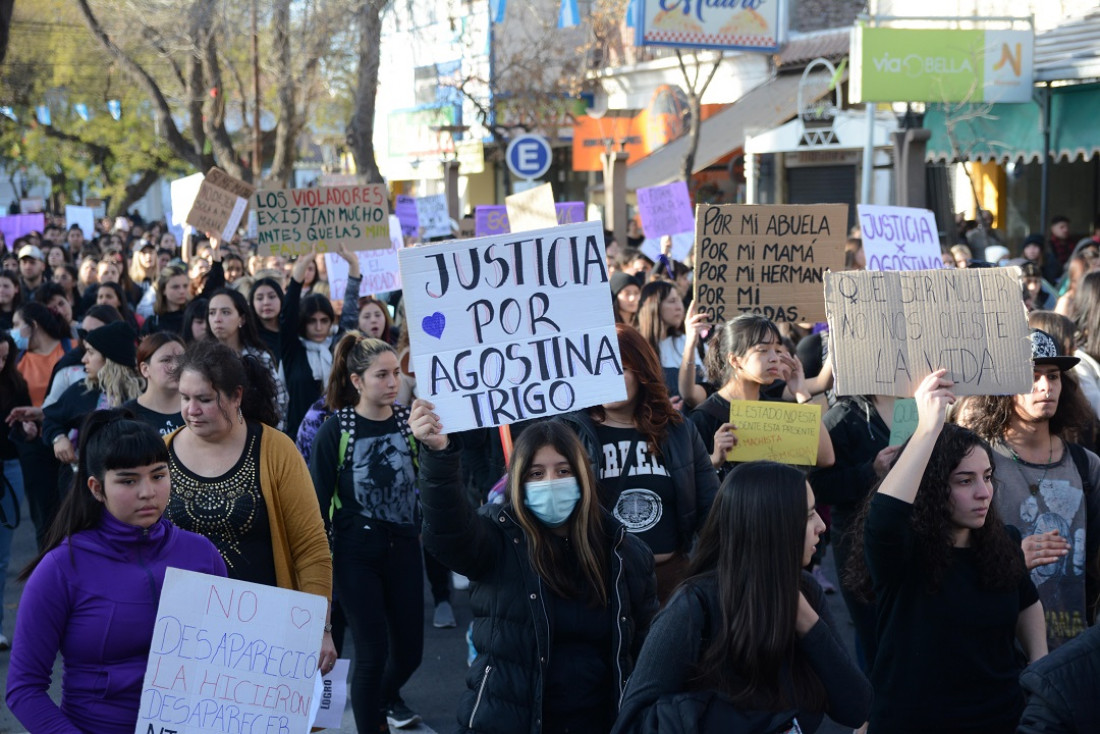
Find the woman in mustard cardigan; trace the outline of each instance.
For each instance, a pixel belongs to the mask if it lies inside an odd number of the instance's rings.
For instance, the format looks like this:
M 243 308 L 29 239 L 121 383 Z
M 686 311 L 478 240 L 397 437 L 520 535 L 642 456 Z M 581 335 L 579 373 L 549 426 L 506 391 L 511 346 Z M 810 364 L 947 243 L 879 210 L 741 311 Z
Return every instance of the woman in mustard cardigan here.
M 331 600 L 332 563 L 321 514 L 308 469 L 290 438 L 271 426 L 277 419 L 273 406 L 274 386 L 269 371 L 260 363 L 210 339 L 191 343 L 176 365 L 184 426 L 166 437 L 173 491 L 166 514 L 178 527 L 207 536 L 221 552 L 231 578 L 312 593 Z M 323 674 L 330 671 L 337 657 L 327 620 L 318 664 Z

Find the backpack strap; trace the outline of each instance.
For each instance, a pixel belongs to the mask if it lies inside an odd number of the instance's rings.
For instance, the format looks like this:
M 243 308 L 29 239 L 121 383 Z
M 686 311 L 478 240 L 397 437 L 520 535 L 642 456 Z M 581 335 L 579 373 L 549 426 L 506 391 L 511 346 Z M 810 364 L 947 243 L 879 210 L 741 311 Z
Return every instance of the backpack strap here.
M 1085 496 L 1090 496 L 1092 489 L 1089 474 L 1089 463 L 1086 449 L 1077 443 L 1064 442 L 1070 454 L 1082 482 L 1082 489 Z
M 355 417 L 354 408 L 349 406 L 339 409 L 335 414 L 340 426 L 341 436 L 340 442 L 342 450 L 340 463 L 338 467 L 338 471 L 343 471 L 353 457 L 355 437 L 355 428 L 356 422 Z
M 395 402 L 392 406 L 394 416 L 400 432 L 402 436 L 409 445 L 413 462 L 414 470 L 417 474 L 419 470 L 418 459 L 418 443 L 413 434 L 409 421 L 411 417 L 411 409 Z

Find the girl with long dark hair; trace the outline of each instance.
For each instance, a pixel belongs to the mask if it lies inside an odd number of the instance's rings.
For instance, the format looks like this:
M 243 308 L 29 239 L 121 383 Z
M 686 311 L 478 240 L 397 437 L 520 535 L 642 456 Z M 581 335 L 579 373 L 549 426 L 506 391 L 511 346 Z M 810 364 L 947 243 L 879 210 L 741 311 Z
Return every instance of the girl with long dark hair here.
M 854 533 L 863 541 L 863 552 L 850 555 L 847 581 L 866 600 L 875 602 L 877 647 L 870 674 L 876 693 L 870 719 L 870 732 L 1013 733 L 1025 703 L 1017 680 L 1022 668 L 1015 643 L 1019 642 L 1029 662 L 1048 652 L 1043 613 L 1036 589 L 1026 572 L 1018 534 L 1010 535 L 994 508 L 992 452 L 989 446 L 970 430 L 944 423 L 947 408 L 955 399 L 942 368 L 923 379 L 915 394 L 919 418 L 917 428 L 857 521 Z
M 182 336 L 184 328 L 189 327 L 184 321 L 184 314 L 191 299 L 188 276 L 184 266 L 170 265 L 160 272 L 152 289 L 154 293 L 153 314 L 147 318 L 143 326 L 143 333 L 167 332 Z
M 684 732 L 789 731 L 796 721 L 801 732 L 815 732 L 826 714 L 836 722 L 854 728 L 864 724 L 870 707 L 871 686 L 850 658 L 830 616 L 822 589 L 803 568 L 808 565 L 825 526 L 816 510 L 813 493 L 800 470 L 772 462 L 750 462 L 736 466 L 724 480 L 699 539 L 690 568 L 690 577 L 654 622 L 624 696 L 615 734 L 653 731 L 648 723 L 674 712 L 681 714 Z
M 24 498 L 24 482 L 17 444 L 12 438 L 12 432 L 23 437 L 27 429 L 37 436 L 37 427 L 32 423 L 25 423 L 12 415 L 12 411 L 18 406 L 28 405 L 30 401 L 26 383 L 16 367 L 17 350 L 9 332 L 0 330 L 0 464 L 4 486 L 0 492 L 0 592 L 2 598 L 10 558 L 12 537 L 20 518 L 20 508 Z M 9 649 L 10 643 L 4 635 L 0 632 L 0 650 Z M 0 604 L 0 628 L 3 621 L 3 606 Z
M 420 665 L 423 648 L 423 563 L 419 539 L 420 527 L 416 486 L 417 445 L 411 434 L 408 409 L 395 403 L 399 382 L 397 354 L 389 344 L 352 331 L 342 338 L 336 348 L 331 378 L 326 393 L 326 408 L 334 413 L 320 428 L 312 445 L 310 472 L 333 544 L 334 590 L 353 637 L 357 653 L 351 688 L 352 704 L 359 732 L 387 731 L 387 717 L 395 727 L 409 726 L 420 719 L 403 702 L 399 691 Z
M 253 281 L 248 299 L 256 319 L 260 336 L 273 354 L 280 355 L 279 318 L 285 297 L 282 285 L 272 277 L 261 277 Z
M 261 339 L 253 316 L 244 296 L 233 288 L 224 287 L 218 289 L 211 294 L 207 310 L 207 336 L 230 348 L 240 355 L 254 358 L 268 370 L 276 387 L 276 394 L 273 406 L 280 417 L 275 426 L 281 430 L 284 426 L 287 397 L 286 387 L 275 359 Z
M 810 396 L 803 391 L 803 376 L 800 363 L 783 349 L 781 333 L 773 322 L 761 315 L 743 314 L 728 321 L 717 329 L 707 353 L 705 362 L 709 380 L 720 388 L 701 404 L 690 416 L 710 454 L 712 464 L 723 478 L 732 466 L 726 457 L 737 441 L 736 428 L 730 421 L 731 400 L 757 401 L 764 399 L 763 390 L 780 379 L 782 365 L 787 364 L 792 370 L 783 392 L 801 403 L 809 401 Z M 830 467 L 836 460 L 828 431 L 822 426 L 820 430 L 816 467 Z
M 9 330 L 13 329 L 13 318 L 15 313 L 20 307 L 22 300 L 19 277 L 15 271 L 3 270 L 0 274 L 0 329 Z
M 419 399 L 413 403 L 411 426 L 420 446 L 421 499 L 424 513 L 424 547 L 445 565 L 471 579 L 472 640 L 478 654 L 472 665 L 458 715 L 460 730 L 506 734 L 525 732 L 591 734 L 607 732 L 617 713 L 622 692 L 657 605 L 652 551 L 600 508 L 597 481 L 583 444 L 564 422 L 544 421 L 528 425 L 516 440 L 508 470 L 505 502 L 476 512 L 465 497 L 459 464 L 461 449 L 446 436 L 431 403 Z
M 703 351 L 697 339 L 690 339 L 685 329 L 685 306 L 679 293 L 671 281 L 659 280 L 650 282 L 642 287 L 638 312 L 638 330 L 657 354 L 670 395 L 680 396 L 681 385 L 686 383 L 681 378 L 681 370 L 689 371 L 686 384 L 691 386 L 690 391 L 682 396 L 689 408 L 699 404 L 706 398 L 706 390 L 698 383 L 703 369 Z
M 70 337 L 60 320 L 44 305 L 34 302 L 29 302 L 20 307 L 13 318 L 12 336 L 19 351 L 17 365 L 28 385 L 32 406 L 41 407 L 45 398 L 53 368 L 61 358 L 71 347 Z
M 718 487 L 717 477 L 698 432 L 671 404 L 655 352 L 635 329 L 624 324 L 615 324 L 628 397 L 622 401 L 599 405 L 564 418 L 573 424 L 589 452 L 598 475 L 601 503 L 631 532 L 645 542 L 655 556 L 658 597 L 664 603 L 686 574 L 688 551 L 705 520 Z
M 143 683 L 165 571 L 169 566 L 224 577 L 226 566 L 209 540 L 176 527 L 162 516 L 170 494 L 167 448 L 155 431 L 119 410 L 95 411 L 82 426 L 76 483 L 68 493 L 41 554 L 22 572 L 27 584 L 22 594 L 7 679 L 7 705 L 29 731 L 61 731 L 91 734 L 132 734 L 137 721 Z M 59 651 L 64 665 L 60 707 L 49 696 L 52 671 Z

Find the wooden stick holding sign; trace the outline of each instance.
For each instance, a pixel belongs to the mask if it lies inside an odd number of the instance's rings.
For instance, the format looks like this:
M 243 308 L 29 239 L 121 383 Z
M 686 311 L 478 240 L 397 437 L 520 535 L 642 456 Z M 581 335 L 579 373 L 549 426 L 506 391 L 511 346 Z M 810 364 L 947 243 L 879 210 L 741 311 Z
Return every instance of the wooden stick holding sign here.
M 534 417 L 555 415 L 627 397 L 611 305 L 601 222 L 588 222 L 533 231 L 405 249 L 398 252 L 413 361 L 420 395 L 433 403 L 446 432 L 452 433 L 472 428 L 503 425 Z
M 695 291 L 694 299 L 700 313 L 707 313 L 709 322 L 719 324 L 742 313 L 760 314 L 776 322 L 816 322 L 825 320 L 825 308 L 821 293 L 824 273 L 827 269 L 840 270 L 844 263 L 848 208 L 843 204 L 816 205 L 701 205 L 696 208 Z
M 830 355 L 834 368 L 835 389 L 838 395 L 889 395 L 910 398 L 924 377 L 941 367 L 948 370 L 946 378 L 954 382 L 954 395 L 990 395 L 1027 393 L 1033 381 L 1028 322 L 1019 284 L 1019 268 L 999 268 L 897 272 L 852 271 L 826 274 L 825 293 L 830 329 Z

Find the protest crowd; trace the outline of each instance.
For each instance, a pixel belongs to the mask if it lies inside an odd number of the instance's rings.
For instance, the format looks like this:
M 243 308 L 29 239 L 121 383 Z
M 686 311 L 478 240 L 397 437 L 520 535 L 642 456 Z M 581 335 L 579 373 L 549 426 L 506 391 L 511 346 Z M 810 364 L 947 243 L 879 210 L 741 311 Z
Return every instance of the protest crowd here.
M 1011 366 L 990 346 L 1000 372 L 1027 375 L 1016 395 L 957 389 L 967 365 L 930 363 L 912 375 L 910 397 L 842 391 L 844 349 L 875 350 L 874 339 L 842 341 L 822 308 L 758 298 L 750 309 L 709 299 L 716 262 L 700 244 L 675 258 L 671 236 L 646 250 L 641 230 L 628 242 L 571 228 L 572 250 L 544 273 L 504 247 L 478 255 L 422 255 L 433 268 L 411 278 L 402 259 L 405 290 L 365 290 L 360 254 L 341 246 L 283 258 L 243 236 L 190 234 L 180 243 L 164 223 L 133 216 L 99 220 L 93 237 L 47 213 L 44 227 L 3 244 L 0 279 L 0 448 L 4 478 L 0 525 L 0 585 L 7 576 L 18 506 L 25 503 L 39 553 L 18 577 L 23 586 L 9 651 L 6 703 L 29 732 L 131 733 L 156 702 L 171 723 L 167 693 L 146 690 L 152 651 L 162 645 L 157 606 L 169 567 L 315 595 L 327 601 L 320 640 L 296 658 L 252 658 L 251 671 L 275 666 L 285 678 L 331 672 L 347 639 L 355 645 L 347 696 L 359 733 L 405 729 L 421 719 L 401 691 L 423 661 L 426 575 L 436 628 L 456 627 L 452 578 L 469 581 L 469 670 L 456 720 L 458 731 L 516 733 L 814 732 L 824 720 L 874 734 L 1100 732 L 1100 456 L 1100 231 L 1074 244 L 1063 217 L 1011 250 L 962 222 L 942 251 L 943 268 L 980 271 L 985 287 L 1011 279 L 1006 320 L 1027 314 L 1028 353 Z M 445 305 L 479 278 L 502 290 L 527 280 L 592 290 L 598 301 L 551 306 L 524 291 L 510 317 L 486 299 L 461 310 Z M 562 333 L 525 351 L 502 347 L 468 369 L 449 350 L 422 351 L 466 318 L 479 346 L 492 330 Z M 848 233 L 845 216 L 832 271 L 855 277 L 868 265 L 858 228 Z M 782 461 L 737 459 L 735 452 L 767 443 L 771 434 L 803 437 L 801 454 Z M 450 424 L 441 389 L 479 381 L 474 420 Z M 949 319 L 961 349 L 991 336 L 997 316 L 982 317 L 982 328 Z M 261 731 L 221 706 L 208 731 Z M 566 322 L 592 320 L 606 310 L 604 336 L 573 338 Z M 263 702 L 276 689 L 238 687 L 218 700 Z M 612 364 L 617 388 L 584 392 L 579 376 L 606 376 Z M 405 237 L 403 256 L 447 245 L 414 234 Z M 540 391 L 500 384 L 522 364 Z M 49 697 L 57 655 L 65 665 L 61 701 Z M 825 599 L 840 593 L 850 619 L 834 619 Z M 413 303 L 426 284 L 438 307 Z M 751 421 L 771 422 L 763 438 L 748 433 Z M 856 632 L 854 652 L 841 639 L 849 622 Z M 838 573 L 824 572 L 826 544 Z M 294 698 L 266 708 L 292 711 Z

